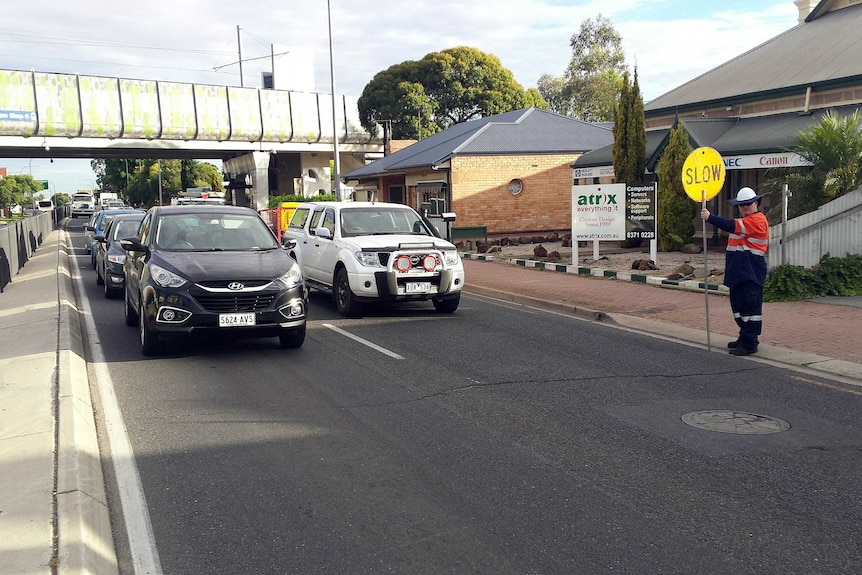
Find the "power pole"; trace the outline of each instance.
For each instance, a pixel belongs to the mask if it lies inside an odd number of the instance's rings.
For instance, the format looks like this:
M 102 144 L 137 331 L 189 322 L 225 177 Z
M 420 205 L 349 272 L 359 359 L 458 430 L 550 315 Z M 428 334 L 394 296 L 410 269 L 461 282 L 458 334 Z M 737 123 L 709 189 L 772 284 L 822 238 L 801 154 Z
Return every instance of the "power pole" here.
M 237 25 L 237 33 L 238 55 L 239 72 L 240 80 L 240 86 L 244 87 L 243 71 L 242 64 L 241 46 L 240 27 L 241 26 Z

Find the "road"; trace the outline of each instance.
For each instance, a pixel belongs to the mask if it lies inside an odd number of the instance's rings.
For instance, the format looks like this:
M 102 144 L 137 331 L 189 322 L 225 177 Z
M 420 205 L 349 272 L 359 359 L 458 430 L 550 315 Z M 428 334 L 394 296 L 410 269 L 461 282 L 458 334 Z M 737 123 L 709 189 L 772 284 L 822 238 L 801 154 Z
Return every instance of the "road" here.
M 436 315 L 430 303 L 389 310 L 373 310 L 360 319 L 343 320 L 329 300 L 314 294 L 306 343 L 300 350 L 279 350 L 276 340 L 210 341 L 177 346 L 168 356 L 145 360 L 139 353 L 136 330 L 124 326 L 121 300 L 105 300 L 82 248 L 75 252 L 93 329 L 91 380 L 114 391 L 142 489 L 143 513 L 128 503 L 128 465 L 106 470 L 122 571 L 129 575 L 152 561 L 159 573 L 526 573 L 559 574 L 634 573 L 862 573 L 859 531 L 862 521 L 862 400 L 857 389 L 579 319 L 467 295 L 455 315 Z M 121 460 L 125 453 L 105 435 L 115 414 L 103 403 L 97 408 L 105 454 Z

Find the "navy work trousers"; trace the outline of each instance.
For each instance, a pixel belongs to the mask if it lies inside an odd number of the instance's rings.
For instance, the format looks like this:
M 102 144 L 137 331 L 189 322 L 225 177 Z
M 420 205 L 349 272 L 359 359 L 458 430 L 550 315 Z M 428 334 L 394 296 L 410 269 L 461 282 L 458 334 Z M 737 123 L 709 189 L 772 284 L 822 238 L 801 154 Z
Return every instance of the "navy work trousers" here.
M 747 281 L 729 288 L 729 298 L 734 318 L 739 328 L 738 347 L 752 350 L 757 348 L 762 328 L 762 308 L 763 286 L 751 281 Z

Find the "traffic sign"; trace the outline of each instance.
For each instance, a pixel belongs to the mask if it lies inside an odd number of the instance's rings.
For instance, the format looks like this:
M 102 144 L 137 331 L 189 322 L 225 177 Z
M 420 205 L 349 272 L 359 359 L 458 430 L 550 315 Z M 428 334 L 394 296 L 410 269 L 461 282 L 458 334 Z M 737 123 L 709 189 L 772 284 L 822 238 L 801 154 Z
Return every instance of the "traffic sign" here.
M 725 177 L 725 167 L 722 157 L 715 149 L 708 147 L 700 147 L 691 152 L 686 159 L 682 171 L 682 181 L 686 194 L 692 199 L 699 202 L 709 200 L 719 193 L 724 183 Z
M 40 184 L 42 190 L 49 190 L 49 182 L 46 180 L 36 180 L 35 179 L 36 183 Z

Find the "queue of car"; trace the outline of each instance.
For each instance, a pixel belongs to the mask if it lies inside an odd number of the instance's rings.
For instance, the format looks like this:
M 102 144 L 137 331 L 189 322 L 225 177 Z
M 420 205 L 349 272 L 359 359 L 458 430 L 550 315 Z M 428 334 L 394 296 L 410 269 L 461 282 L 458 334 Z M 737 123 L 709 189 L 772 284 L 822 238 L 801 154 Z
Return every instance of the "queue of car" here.
M 282 348 L 300 348 L 305 341 L 308 304 L 308 286 L 332 295 L 338 312 L 349 317 L 359 314 L 364 303 L 431 300 L 438 312 L 451 313 L 457 309 L 465 272 L 454 245 L 443 239 L 429 220 L 402 204 L 332 202 L 327 205 L 308 203 L 294 213 L 291 228 L 313 234 L 317 243 L 331 245 L 323 259 L 331 264 L 321 276 L 312 273 L 313 253 L 300 250 L 299 241 L 306 242 L 308 238 L 288 234 L 280 241 L 258 212 L 246 207 L 201 204 L 157 206 L 146 210 L 105 210 L 95 213 L 86 230 L 93 235 L 87 242 L 96 272 L 96 285 L 103 286 L 105 298 L 122 297 L 125 324 L 137 328 L 143 355 L 161 354 L 172 339 L 210 333 L 243 337 L 277 337 Z

